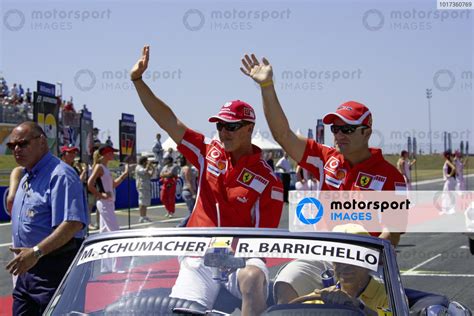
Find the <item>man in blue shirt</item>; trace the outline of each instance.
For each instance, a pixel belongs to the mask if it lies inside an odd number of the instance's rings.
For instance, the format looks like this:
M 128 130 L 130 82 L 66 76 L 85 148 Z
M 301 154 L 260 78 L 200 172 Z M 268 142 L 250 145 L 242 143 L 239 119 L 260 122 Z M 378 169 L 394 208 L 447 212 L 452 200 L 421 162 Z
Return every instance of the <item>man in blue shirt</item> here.
M 25 169 L 25 174 L 21 180 L 13 203 L 12 222 L 13 246 L 10 250 L 16 254 L 15 258 L 8 263 L 6 269 L 12 274 L 19 276 L 13 292 L 13 315 L 38 315 L 42 314 L 74 257 L 86 232 L 87 222 L 87 205 L 82 185 L 76 172 L 69 166 L 49 153 L 46 135 L 39 125 L 33 122 L 26 122 L 15 127 L 10 136 L 10 140 L 7 145 L 13 152 L 16 162 Z

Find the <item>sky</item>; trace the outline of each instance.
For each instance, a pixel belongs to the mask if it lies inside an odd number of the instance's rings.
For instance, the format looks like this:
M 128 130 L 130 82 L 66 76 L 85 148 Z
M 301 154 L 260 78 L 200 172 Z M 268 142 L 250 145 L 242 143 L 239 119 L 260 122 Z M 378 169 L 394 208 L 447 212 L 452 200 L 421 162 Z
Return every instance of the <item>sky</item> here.
M 264 55 L 273 66 L 275 85 L 279 99 L 293 129 L 300 129 L 305 135 L 324 114 L 335 110 L 338 105 L 349 100 L 361 101 L 372 110 L 374 123 L 371 146 L 381 147 L 385 153 L 394 153 L 406 148 L 407 136 L 416 137 L 419 149 L 429 152 L 429 123 L 427 89 L 433 89 L 430 101 L 433 151 L 443 152 L 443 132 L 450 132 L 454 149 L 459 148 L 460 141 L 469 141 L 472 153 L 474 127 L 472 78 L 473 64 L 473 10 L 437 10 L 436 0 L 399 1 L 359 1 L 328 0 L 316 1 L 74 1 L 1 1 L 0 71 L 9 84 L 18 83 L 35 90 L 37 80 L 54 83 L 61 82 L 63 97 L 72 99 L 77 110 L 85 103 L 92 114 L 95 126 L 100 128 L 103 142 L 109 133 L 114 143 L 118 145 L 118 121 L 123 113 L 133 114 L 137 123 L 137 151 L 151 150 L 155 134 L 162 131 L 142 106 L 129 78 L 129 71 L 139 57 L 144 43 L 151 46 L 149 70 L 144 80 L 160 98 L 166 102 L 187 126 L 213 137 L 216 127 L 207 121 L 226 101 L 240 99 L 253 105 L 257 115 L 256 127 L 264 136 L 272 139 L 263 114 L 260 91 L 256 84 L 240 72 L 241 58 L 245 53 L 254 53 L 260 58 Z M 332 145 L 330 130 L 326 127 L 325 144 Z

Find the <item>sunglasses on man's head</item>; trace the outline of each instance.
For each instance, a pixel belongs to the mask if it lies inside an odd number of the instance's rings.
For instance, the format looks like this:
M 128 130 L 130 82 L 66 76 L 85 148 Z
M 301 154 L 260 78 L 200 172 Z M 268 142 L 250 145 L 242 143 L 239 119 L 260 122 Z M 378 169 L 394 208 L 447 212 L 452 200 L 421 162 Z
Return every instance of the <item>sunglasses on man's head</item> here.
M 250 124 L 246 122 L 224 123 L 225 122 L 217 122 L 216 125 L 217 130 L 221 132 L 224 127 L 227 131 L 233 132 L 238 130 L 244 126 Z
M 24 139 L 17 142 L 9 142 L 5 145 L 12 151 L 14 151 L 17 146 L 22 149 L 28 147 L 32 140 L 33 140 L 42 136 L 40 135 L 33 137 L 30 139 Z
M 361 127 L 365 129 L 365 128 L 369 128 L 368 126 L 364 125 L 352 125 L 346 124 L 348 125 L 331 125 L 330 129 L 333 134 L 337 134 L 340 130 L 343 134 L 350 134 L 354 133 L 357 129 Z

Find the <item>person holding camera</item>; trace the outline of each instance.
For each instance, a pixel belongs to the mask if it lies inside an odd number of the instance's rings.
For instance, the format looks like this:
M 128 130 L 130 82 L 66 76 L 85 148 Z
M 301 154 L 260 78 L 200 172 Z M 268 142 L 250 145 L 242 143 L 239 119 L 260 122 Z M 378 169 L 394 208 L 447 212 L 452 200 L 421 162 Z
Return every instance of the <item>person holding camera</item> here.
M 147 207 L 151 205 L 151 178 L 154 172 L 154 167 L 152 161 L 149 161 L 147 157 L 144 156 L 139 159 L 138 164 L 135 170 L 136 186 L 138 193 L 138 198 L 139 210 L 140 214 L 139 223 L 149 223 L 153 221 L 147 216 Z

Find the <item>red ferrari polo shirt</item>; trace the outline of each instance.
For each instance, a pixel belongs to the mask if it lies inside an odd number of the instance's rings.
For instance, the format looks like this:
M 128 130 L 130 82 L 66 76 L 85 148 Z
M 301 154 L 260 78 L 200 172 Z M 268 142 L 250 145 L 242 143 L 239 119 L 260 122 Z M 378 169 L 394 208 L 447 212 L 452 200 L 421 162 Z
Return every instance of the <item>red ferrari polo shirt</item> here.
M 255 145 L 253 154 L 240 158 L 236 165 L 232 165 L 230 154 L 224 150 L 223 145 L 217 140 L 208 141 L 203 135 L 188 128 L 178 148 L 178 149 L 199 171 L 197 199 L 194 209 L 186 227 L 260 227 L 275 228 L 279 225 L 283 204 L 283 190 L 282 183 L 269 166 L 261 157 L 261 150 Z

